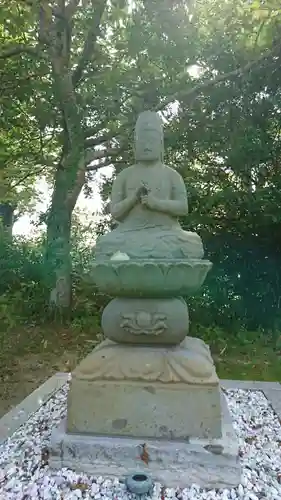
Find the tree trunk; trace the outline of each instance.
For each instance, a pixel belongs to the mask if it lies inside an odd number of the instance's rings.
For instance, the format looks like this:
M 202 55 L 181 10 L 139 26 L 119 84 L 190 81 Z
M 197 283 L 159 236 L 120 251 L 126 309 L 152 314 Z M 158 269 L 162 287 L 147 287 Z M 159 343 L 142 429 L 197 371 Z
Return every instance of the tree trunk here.
M 56 173 L 53 193 L 51 206 L 48 218 L 46 256 L 46 265 L 47 281 L 50 292 L 50 305 L 54 311 L 62 317 L 67 317 L 70 311 L 71 305 L 72 288 L 71 273 L 72 269 L 70 252 L 71 248 L 71 223 L 72 213 L 84 182 L 84 169 L 78 168 L 78 174 L 74 180 L 71 170 L 60 166 Z
M 0 222 L 2 237 L 6 239 L 8 241 L 12 241 L 12 232 L 14 220 L 14 207 L 12 206 L 8 203 L 0 203 Z
M 47 283 L 50 291 L 50 305 L 55 311 L 60 311 L 63 316 L 68 313 L 71 303 L 71 266 L 70 247 L 71 225 L 71 212 L 65 202 L 65 193 L 61 186 L 55 186 L 54 191 L 53 203 L 50 210 L 48 222 L 47 237 L 46 262 Z
M 52 72 L 54 96 L 57 107 L 60 111 L 63 131 L 62 138 L 62 159 L 56 171 L 51 207 L 49 215 L 47 234 L 46 268 L 51 292 L 50 301 L 54 307 L 64 313 L 70 310 L 71 300 L 71 259 L 70 254 L 71 216 L 80 192 L 85 181 L 85 152 L 84 111 L 81 106 L 76 89 L 82 78 L 87 66 L 93 58 L 97 38 L 100 34 L 99 27 L 106 5 L 106 0 L 101 0 L 92 3 L 92 15 L 91 26 L 86 36 L 79 60 L 75 68 L 71 68 L 71 52 L 73 17 L 78 8 L 79 1 L 69 2 L 66 6 L 65 1 L 56 0 L 55 5 L 56 15 L 49 15 L 49 9 L 40 9 L 39 38 L 40 42 L 46 46 L 52 68 Z

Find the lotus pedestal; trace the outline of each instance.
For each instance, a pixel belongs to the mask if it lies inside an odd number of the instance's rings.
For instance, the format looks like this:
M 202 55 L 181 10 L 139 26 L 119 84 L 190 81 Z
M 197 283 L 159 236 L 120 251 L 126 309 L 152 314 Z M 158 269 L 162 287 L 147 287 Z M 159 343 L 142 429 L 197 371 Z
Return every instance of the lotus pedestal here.
M 54 467 L 71 467 L 79 471 L 97 475 L 117 476 L 144 471 L 167 486 L 185 486 L 195 483 L 208 487 L 236 486 L 240 480 L 240 467 L 238 457 L 238 447 L 226 404 L 220 390 L 218 378 L 208 346 L 199 339 L 188 337 L 189 322 L 187 305 L 182 297 L 192 294 L 202 285 L 211 266 L 209 261 L 192 259 L 185 261 L 151 261 L 97 262 L 93 265 L 94 280 L 99 289 L 103 292 L 117 297 L 108 304 L 102 315 L 102 326 L 107 339 L 92 351 L 73 372 L 69 390 L 66 421 L 53 433 L 50 451 L 50 464 Z

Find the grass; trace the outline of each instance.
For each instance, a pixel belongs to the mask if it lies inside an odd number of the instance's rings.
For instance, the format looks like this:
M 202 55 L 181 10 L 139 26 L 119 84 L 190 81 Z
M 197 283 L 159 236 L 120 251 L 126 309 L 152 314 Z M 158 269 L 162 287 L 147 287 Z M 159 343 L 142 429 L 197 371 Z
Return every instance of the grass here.
M 195 326 L 193 329 L 193 335 L 203 339 L 210 347 L 217 369 L 218 375 L 221 379 L 269 381 L 274 381 L 281 382 L 281 344 L 279 349 L 280 340 L 279 334 L 267 333 L 256 331 L 253 332 L 242 329 L 236 333 L 232 331 L 225 331 L 217 327 L 204 328 Z
M 67 328 L 60 325 L 30 326 L 14 330 L 0 334 L 0 381 L 1 387 L 0 416 L 7 412 L 49 377 L 57 371 L 71 371 L 84 356 L 97 344 L 100 331 L 93 317 L 92 327 L 82 328 L 77 327 Z M 275 381 L 281 381 L 281 353 L 265 338 L 256 333 L 243 332 L 239 335 L 234 337 L 218 329 L 195 328 L 192 334 L 202 338 L 210 345 L 219 377 L 225 379 Z
M 274 381 L 281 382 L 281 356 L 279 356 L 272 349 L 262 346 L 257 346 L 248 346 L 247 348 L 237 347 L 231 349 L 231 352 L 227 352 L 222 355 L 218 353 L 213 355 L 219 377 L 223 379 L 245 380 Z

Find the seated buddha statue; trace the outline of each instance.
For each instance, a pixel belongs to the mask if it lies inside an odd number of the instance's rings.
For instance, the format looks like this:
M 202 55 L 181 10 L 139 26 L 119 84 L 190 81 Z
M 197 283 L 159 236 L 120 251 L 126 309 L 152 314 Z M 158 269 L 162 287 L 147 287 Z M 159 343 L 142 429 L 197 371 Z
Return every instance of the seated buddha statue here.
M 170 259 L 203 259 L 204 253 L 201 238 L 194 232 L 184 231 L 179 224 L 178 217 L 188 215 L 188 205 L 186 189 L 183 179 L 177 171 L 163 163 L 163 130 L 161 118 L 156 112 L 146 111 L 139 115 L 135 129 L 135 153 L 136 161 L 134 165 L 124 169 L 117 176 L 113 183 L 111 199 L 111 214 L 118 224 L 115 229 L 99 237 L 96 244 L 95 253 L 96 260 L 109 260 L 117 253 L 124 253 L 131 259 L 159 259 L 163 260 Z

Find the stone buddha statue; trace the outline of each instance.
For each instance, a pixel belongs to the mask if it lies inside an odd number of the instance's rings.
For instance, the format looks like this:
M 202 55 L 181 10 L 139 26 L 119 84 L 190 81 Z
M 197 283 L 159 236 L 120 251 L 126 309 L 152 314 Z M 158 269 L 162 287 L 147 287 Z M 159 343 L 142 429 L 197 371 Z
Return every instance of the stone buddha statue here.
M 97 241 L 95 252 L 96 260 L 107 260 L 119 252 L 126 254 L 131 259 L 152 259 L 171 260 L 202 259 L 204 255 L 202 241 L 198 234 L 182 230 L 177 218 L 188 214 L 188 205 L 185 184 L 179 173 L 163 163 L 163 130 L 161 118 L 156 112 L 146 111 L 139 115 L 135 129 L 135 151 L 136 163 L 120 172 L 117 176 L 113 184 L 111 199 L 111 214 L 119 224 L 114 230 L 101 236 Z
M 190 437 L 221 438 L 221 395 L 219 383 L 209 349 L 201 340 L 189 337 L 189 316 L 187 302 L 183 299 L 199 289 L 212 265 L 210 261 L 203 259 L 203 247 L 200 237 L 195 233 L 183 231 L 177 218 L 188 213 L 187 195 L 182 177 L 174 169 L 163 164 L 163 133 L 161 120 L 157 113 L 145 111 L 138 117 L 135 130 L 135 145 L 136 163 L 118 174 L 112 188 L 111 211 L 118 224 L 114 230 L 102 236 L 97 240 L 95 256 L 91 262 L 90 277 L 97 289 L 113 297 L 102 311 L 101 324 L 105 340 L 88 355 L 73 372 L 68 397 L 67 431 L 71 434 L 83 433 L 88 436 L 124 436 L 136 439 L 169 439 L 169 448 L 173 439 L 182 439 L 185 447 Z M 139 455 L 133 443 L 133 451 L 125 451 L 138 470 Z M 193 444 L 184 475 L 190 468 L 194 453 Z M 167 454 L 162 447 L 159 453 L 153 443 L 152 456 Z M 86 415 L 81 410 L 81 401 L 87 409 Z M 110 415 L 107 410 L 114 399 L 114 404 Z M 150 472 L 154 474 L 158 466 L 152 465 Z M 88 452 L 84 459 L 88 465 L 90 456 Z M 202 467 L 196 463 L 196 472 Z M 202 445 L 204 460 L 206 451 Z

